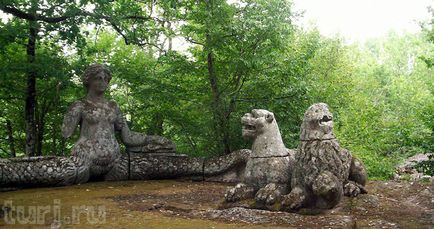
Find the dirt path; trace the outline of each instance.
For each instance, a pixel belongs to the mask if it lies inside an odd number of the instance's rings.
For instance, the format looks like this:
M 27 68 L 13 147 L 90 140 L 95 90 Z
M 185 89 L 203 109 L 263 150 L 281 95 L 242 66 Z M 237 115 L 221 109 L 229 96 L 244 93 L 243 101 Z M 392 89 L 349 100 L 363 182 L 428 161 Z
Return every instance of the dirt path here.
M 53 213 L 56 206 L 60 207 L 62 215 L 61 220 L 61 227 L 74 228 L 80 224 L 80 228 L 105 228 L 109 227 L 122 228 L 227 228 L 252 227 L 263 228 L 267 227 L 304 228 L 430 228 L 434 223 L 434 185 L 429 183 L 391 182 L 371 181 L 367 186 L 370 193 L 352 199 L 346 198 L 334 209 L 313 214 L 300 214 L 281 212 L 274 212 L 237 207 L 225 209 L 221 209 L 221 202 L 225 191 L 228 186 L 224 184 L 195 182 L 163 181 L 129 181 L 125 182 L 105 182 L 66 187 L 52 188 L 32 189 L 0 193 L 0 203 L 7 207 L 12 202 L 12 206 L 24 206 L 27 216 L 31 206 L 51 206 L 52 211 L 38 227 L 45 228 L 50 227 L 56 217 Z M 98 217 L 97 207 L 104 206 L 105 220 L 96 221 L 88 220 L 87 214 L 93 213 Z M 74 208 L 84 206 L 80 223 L 74 225 L 70 218 L 74 215 Z M 0 226 L 21 228 L 23 224 L 8 224 L 3 215 L 0 221 Z M 18 217 L 10 209 L 6 216 Z M 25 224 L 30 228 L 38 226 L 34 224 Z

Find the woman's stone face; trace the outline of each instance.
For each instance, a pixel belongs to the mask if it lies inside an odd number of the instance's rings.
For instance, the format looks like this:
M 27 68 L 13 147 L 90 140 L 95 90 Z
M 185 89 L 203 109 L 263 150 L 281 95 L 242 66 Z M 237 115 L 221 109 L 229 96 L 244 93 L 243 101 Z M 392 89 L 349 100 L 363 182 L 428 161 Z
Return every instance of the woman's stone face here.
M 107 88 L 109 84 L 110 78 L 102 71 L 92 77 L 89 83 L 89 90 L 90 90 L 99 94 L 102 93 L 104 93 Z

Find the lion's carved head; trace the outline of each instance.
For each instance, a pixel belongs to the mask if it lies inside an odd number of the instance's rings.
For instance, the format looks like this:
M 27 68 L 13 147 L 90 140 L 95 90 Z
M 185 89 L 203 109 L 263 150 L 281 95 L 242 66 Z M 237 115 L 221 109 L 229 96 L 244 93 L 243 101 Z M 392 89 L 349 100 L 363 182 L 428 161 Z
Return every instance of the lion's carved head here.
M 254 109 L 250 112 L 252 113 L 247 113 L 241 118 L 242 128 L 242 136 L 246 139 L 254 140 L 256 137 L 262 134 L 268 130 L 272 125 L 274 129 L 275 120 L 274 115 L 272 112 L 266 110 L 260 109 Z
M 304 141 L 313 140 L 326 140 L 335 138 L 333 131 L 333 116 L 329 109 L 327 104 L 323 103 L 314 104 L 307 109 L 304 115 L 302 126 L 301 124 L 300 140 Z

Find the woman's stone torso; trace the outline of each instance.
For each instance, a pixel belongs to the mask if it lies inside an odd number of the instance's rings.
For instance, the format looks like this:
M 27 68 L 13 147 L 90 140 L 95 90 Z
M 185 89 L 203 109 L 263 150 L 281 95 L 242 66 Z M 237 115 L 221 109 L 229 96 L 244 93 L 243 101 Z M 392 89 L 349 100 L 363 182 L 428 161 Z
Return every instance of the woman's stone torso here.
M 100 170 L 105 170 L 105 168 L 110 165 L 117 159 L 120 154 L 120 148 L 115 136 L 115 122 L 117 118 L 116 107 L 116 103 L 111 101 L 94 102 L 83 98 L 82 102 L 82 106 L 80 126 L 80 138 L 76 143 L 72 151 L 72 155 L 86 158 L 95 166 L 101 166 Z

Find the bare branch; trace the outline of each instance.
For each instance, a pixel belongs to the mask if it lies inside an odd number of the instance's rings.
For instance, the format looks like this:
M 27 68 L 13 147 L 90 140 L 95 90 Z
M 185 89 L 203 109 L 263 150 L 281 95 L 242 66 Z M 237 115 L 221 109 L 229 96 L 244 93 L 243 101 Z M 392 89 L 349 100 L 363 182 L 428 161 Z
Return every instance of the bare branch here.
M 166 21 L 159 18 L 147 16 L 134 15 L 131 15 L 123 17 L 123 19 L 130 19 L 141 20 L 148 21 L 152 20 L 157 21 L 161 23 L 167 22 Z
M 159 46 L 153 43 L 144 41 L 138 41 L 136 44 L 139 46 L 151 46 L 157 48 L 161 53 L 166 54 L 166 50 L 163 49 Z

